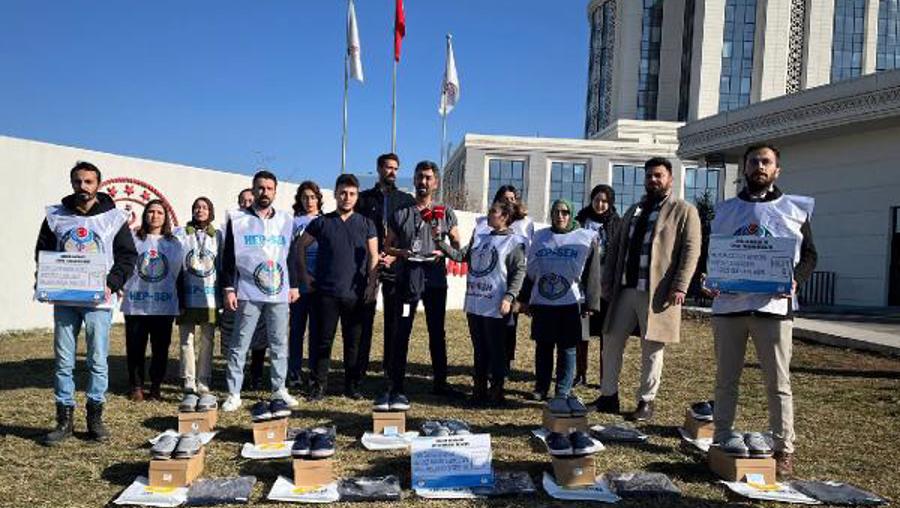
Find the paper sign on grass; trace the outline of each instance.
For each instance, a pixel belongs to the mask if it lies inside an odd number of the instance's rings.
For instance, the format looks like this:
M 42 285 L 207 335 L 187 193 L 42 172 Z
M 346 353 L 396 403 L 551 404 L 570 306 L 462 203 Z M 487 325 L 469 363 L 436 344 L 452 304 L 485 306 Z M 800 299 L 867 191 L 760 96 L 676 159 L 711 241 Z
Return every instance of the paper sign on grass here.
M 420 437 L 412 440 L 411 455 L 412 483 L 413 488 L 435 488 L 489 486 L 494 484 L 491 462 L 492 456 L 490 434 L 472 434 L 441 437 Z

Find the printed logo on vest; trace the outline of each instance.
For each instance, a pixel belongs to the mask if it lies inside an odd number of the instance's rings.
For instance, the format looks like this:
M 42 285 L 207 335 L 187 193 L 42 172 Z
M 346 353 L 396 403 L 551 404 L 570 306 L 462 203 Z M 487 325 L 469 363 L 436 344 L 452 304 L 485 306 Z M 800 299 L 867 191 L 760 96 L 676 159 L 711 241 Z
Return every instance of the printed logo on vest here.
M 141 279 L 150 283 L 155 283 L 164 279 L 169 274 L 168 261 L 165 255 L 160 252 L 156 249 L 151 249 L 141 255 L 138 262 L 138 274 Z
M 766 227 L 759 224 L 751 224 L 746 225 L 739 228 L 734 232 L 733 236 L 746 236 L 769 237 L 773 236 L 771 232 Z
M 259 264 L 254 270 L 254 282 L 257 288 L 265 295 L 272 296 L 279 294 L 282 290 L 284 286 L 284 273 L 282 268 L 279 264 L 272 260 L 268 260 Z
M 564 277 L 558 274 L 553 273 L 549 273 L 542 276 L 538 282 L 538 291 L 543 297 L 549 300 L 557 300 L 566 294 L 570 286 L 570 282 Z
M 63 251 L 68 252 L 95 253 L 101 253 L 105 251 L 101 237 L 97 233 L 82 226 L 78 226 L 69 230 L 63 235 L 61 243 Z
M 489 243 L 485 243 L 474 251 L 470 257 L 469 272 L 473 277 L 483 277 L 491 273 L 496 267 L 499 261 L 499 255 L 496 248 Z
M 187 255 L 185 262 L 187 270 L 191 274 L 200 278 L 205 278 L 213 273 L 215 269 L 215 265 L 216 255 L 208 249 L 204 249 L 197 254 L 198 247 L 190 250 Z

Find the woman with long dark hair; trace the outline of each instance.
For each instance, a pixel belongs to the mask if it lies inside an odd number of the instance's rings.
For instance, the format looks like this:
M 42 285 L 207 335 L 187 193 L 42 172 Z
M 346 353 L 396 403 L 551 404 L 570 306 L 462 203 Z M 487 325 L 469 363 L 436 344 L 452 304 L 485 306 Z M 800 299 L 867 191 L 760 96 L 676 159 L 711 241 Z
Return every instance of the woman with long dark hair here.
M 183 251 L 180 243 L 172 233 L 171 217 L 163 201 L 154 198 L 145 205 L 139 229 L 133 234 L 138 257 L 134 273 L 124 287 L 124 296 L 121 310 L 125 316 L 126 350 L 131 397 L 134 402 L 144 400 L 145 357 L 148 338 L 151 346 L 151 363 L 149 371 L 151 385 L 148 399 L 161 399 L 160 389 L 166 370 L 174 317 L 180 314 L 177 281 L 182 267 Z
M 576 217 L 576 221 L 584 228 L 597 233 L 600 254 L 599 258 L 592 261 L 604 265 L 608 244 L 618 231 L 621 221 L 615 206 L 615 191 L 610 185 L 600 184 L 592 188 L 589 205 L 580 210 Z M 603 323 L 607 312 L 608 302 L 601 299 L 601 309 L 597 312 L 592 314 L 589 319 L 589 335 L 583 341 L 579 342 L 576 348 L 576 373 L 574 385 L 587 384 L 587 367 L 588 363 L 590 338 L 595 337 L 601 338 L 599 343 L 602 348 L 602 333 Z M 590 283 L 593 287 L 601 287 L 602 281 L 602 269 L 590 272 L 601 278 Z

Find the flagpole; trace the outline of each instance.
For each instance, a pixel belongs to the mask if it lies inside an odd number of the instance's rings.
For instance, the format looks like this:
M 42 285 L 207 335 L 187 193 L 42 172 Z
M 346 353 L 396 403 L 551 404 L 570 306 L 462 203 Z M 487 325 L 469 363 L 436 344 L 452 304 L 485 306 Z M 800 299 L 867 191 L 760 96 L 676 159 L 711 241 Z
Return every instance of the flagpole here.
M 341 159 L 341 174 L 345 173 L 346 167 L 347 136 L 348 128 L 348 78 L 349 54 L 345 54 L 344 65 L 344 84 L 343 107 L 343 121 L 342 136 Z
M 397 77 L 397 71 L 398 63 L 395 57 L 393 64 L 392 81 L 392 104 L 391 108 L 392 112 L 392 122 L 391 145 L 391 152 L 396 154 L 396 99 Z

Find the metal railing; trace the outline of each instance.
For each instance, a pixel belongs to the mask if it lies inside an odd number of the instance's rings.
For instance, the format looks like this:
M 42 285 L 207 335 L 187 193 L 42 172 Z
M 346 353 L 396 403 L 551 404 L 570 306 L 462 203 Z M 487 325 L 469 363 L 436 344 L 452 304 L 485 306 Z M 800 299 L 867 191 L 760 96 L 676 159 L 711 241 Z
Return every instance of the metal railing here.
M 835 282 L 836 276 L 835 272 L 825 271 L 814 271 L 809 280 L 798 289 L 798 299 L 800 304 L 804 306 L 833 306 L 835 298 Z

